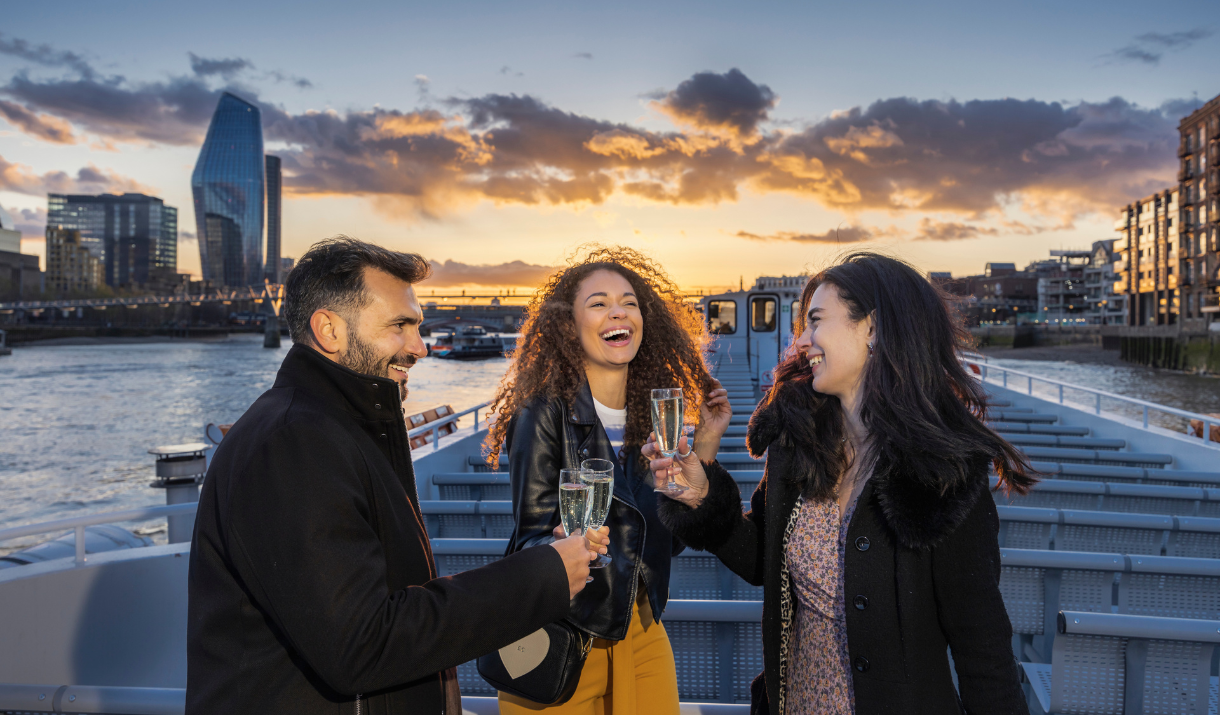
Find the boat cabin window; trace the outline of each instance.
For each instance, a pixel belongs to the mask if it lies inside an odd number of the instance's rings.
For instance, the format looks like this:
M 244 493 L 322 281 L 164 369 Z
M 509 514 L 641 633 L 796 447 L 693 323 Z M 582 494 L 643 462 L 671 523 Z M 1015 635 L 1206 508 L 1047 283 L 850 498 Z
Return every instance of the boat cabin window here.
M 776 330 L 777 324 L 777 301 L 773 298 L 754 298 L 751 302 L 751 331 L 756 332 L 770 332 Z
M 710 301 L 708 305 L 708 326 L 710 334 L 723 335 L 736 333 L 736 302 L 731 300 L 722 300 L 718 301 Z

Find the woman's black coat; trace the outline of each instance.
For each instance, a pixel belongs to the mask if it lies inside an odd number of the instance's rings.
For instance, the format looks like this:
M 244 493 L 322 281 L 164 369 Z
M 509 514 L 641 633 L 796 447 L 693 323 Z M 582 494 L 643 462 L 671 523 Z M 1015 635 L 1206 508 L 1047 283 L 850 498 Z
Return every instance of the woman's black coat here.
M 843 594 L 857 715 L 888 713 L 942 715 L 946 713 L 1028 713 L 1011 649 L 1012 632 L 999 589 L 998 513 L 988 493 L 987 466 L 980 463 L 967 486 L 942 496 L 906 477 L 911 467 L 901 464 L 879 465 L 862 492 L 847 535 Z M 707 466 L 711 491 L 695 511 L 669 499 L 661 499 L 661 516 L 689 547 L 710 551 L 747 582 L 764 587 L 763 623 L 764 673 L 754 684 L 752 712 L 782 715 L 787 656 L 793 631 L 794 597 L 783 554 L 791 517 L 800 493 L 792 471 L 808 467 L 775 411 L 762 407 L 750 421 L 749 446 L 756 455 L 767 449 L 766 474 L 751 499 L 751 510 L 743 516 L 738 486 L 717 461 Z M 954 688 L 945 648 L 951 648 L 960 685 L 960 699 Z
M 638 581 L 644 581 L 653 615 L 659 622 L 668 598 L 671 557 L 685 548 L 671 534 L 658 515 L 653 481 L 638 459 L 638 450 L 620 462 L 597 415 L 588 383 L 583 383 L 571 407 L 559 399 L 539 398 L 513 415 L 505 443 L 509 465 L 515 527 L 507 549 L 507 554 L 551 541 L 553 529 L 559 525 L 558 480 L 560 468 L 578 468 L 584 459 L 601 458 L 616 463 L 613 499 L 606 524 L 609 528 L 611 565 L 590 571 L 594 580 L 572 600 L 569 621 L 596 637 L 617 641 L 627 637 Z

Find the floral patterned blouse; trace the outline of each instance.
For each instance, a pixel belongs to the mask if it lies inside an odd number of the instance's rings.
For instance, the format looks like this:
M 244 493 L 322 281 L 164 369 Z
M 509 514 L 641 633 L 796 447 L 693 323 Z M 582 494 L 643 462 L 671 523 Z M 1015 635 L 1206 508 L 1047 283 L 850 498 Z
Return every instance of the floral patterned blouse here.
M 834 499 L 820 502 L 803 500 L 797 522 L 786 547 L 788 566 L 796 596 L 796 610 L 794 640 L 789 653 L 786 684 L 786 715 L 854 715 L 854 697 L 846 628 L 843 577 L 846 538 L 855 507 L 854 501 L 848 508 L 840 524 L 838 504 Z

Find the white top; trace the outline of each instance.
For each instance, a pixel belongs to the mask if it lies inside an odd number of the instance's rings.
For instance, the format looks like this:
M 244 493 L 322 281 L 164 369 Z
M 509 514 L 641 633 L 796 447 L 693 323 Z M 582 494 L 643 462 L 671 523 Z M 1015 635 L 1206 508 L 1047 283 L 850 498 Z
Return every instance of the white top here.
M 616 451 L 622 448 L 623 444 L 627 414 L 626 409 L 611 409 L 593 398 L 595 409 L 610 442 L 612 446 Z

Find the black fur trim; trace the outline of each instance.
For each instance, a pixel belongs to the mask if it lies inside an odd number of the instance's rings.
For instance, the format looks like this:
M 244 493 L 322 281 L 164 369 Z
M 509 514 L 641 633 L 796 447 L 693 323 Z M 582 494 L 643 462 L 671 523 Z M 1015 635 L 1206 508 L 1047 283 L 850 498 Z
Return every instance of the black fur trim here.
M 709 480 L 709 492 L 697 509 L 693 509 L 680 502 L 658 495 L 658 512 L 663 523 L 688 547 L 700 551 L 713 551 L 725 543 L 737 521 L 742 519 L 742 502 L 739 488 L 735 480 L 717 461 L 703 464 Z
M 980 464 L 971 464 L 970 475 L 966 482 L 942 494 L 926 481 L 917 479 L 899 465 L 894 465 L 882 472 L 879 468 L 873 477 L 875 493 L 886 523 L 900 545 L 914 549 L 930 549 L 954 531 L 968 516 L 980 498 L 988 498 L 987 464 L 985 460 Z

